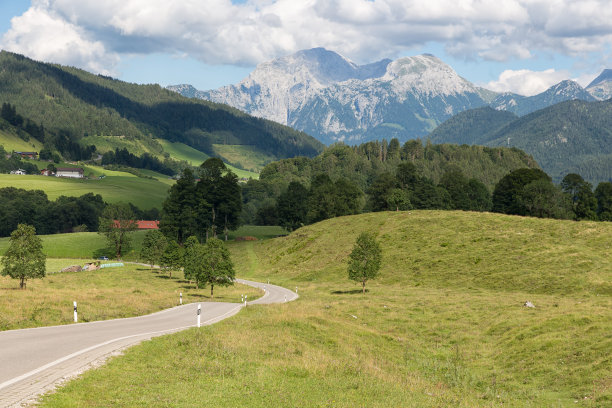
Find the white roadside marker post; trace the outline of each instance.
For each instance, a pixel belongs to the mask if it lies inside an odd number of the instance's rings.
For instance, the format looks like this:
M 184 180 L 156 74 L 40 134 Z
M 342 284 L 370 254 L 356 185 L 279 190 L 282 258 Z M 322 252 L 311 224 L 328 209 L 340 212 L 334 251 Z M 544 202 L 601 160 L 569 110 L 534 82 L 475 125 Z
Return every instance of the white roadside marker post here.
M 77 302 L 75 301 L 73 302 L 74 316 L 74 322 L 76 323 L 78 321 L 77 310 Z
M 285 295 L 284 298 L 284 302 L 287 302 L 287 295 Z
M 296 294 L 298 293 L 298 289 L 297 285 L 295 290 Z
M 247 299 L 248 295 L 245 295 L 244 300 L 244 304 L 246 308 L 247 305 Z
M 182 292 L 180 292 L 180 305 L 182 305 L 183 304 L 182 299 Z
M 197 313 L 197 327 L 199 328 L 201 325 L 201 304 L 198 304 Z

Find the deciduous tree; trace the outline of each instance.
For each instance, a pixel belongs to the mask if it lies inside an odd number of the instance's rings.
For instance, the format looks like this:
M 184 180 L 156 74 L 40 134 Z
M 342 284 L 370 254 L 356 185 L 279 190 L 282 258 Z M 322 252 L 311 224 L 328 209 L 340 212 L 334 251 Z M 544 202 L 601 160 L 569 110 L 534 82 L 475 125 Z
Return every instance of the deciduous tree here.
M 131 233 L 137 228 L 137 224 L 134 219 L 134 215 L 129 205 L 122 203 L 111 204 L 106 207 L 102 213 L 99 224 L 99 233 L 106 237 L 109 245 L 115 252 L 117 259 L 120 259 L 123 253 L 130 247 L 131 241 Z
M 349 279 L 362 283 L 362 290 L 365 295 L 365 286 L 367 281 L 376 278 L 381 265 L 382 257 L 382 250 L 373 233 L 362 232 L 358 237 L 351 253 L 349 256 L 348 271 Z
M 171 240 L 173 241 L 169 241 L 160 259 L 160 265 L 163 270 L 167 270 L 169 273 L 169 277 L 172 278 L 172 272 L 180 269 L 183 264 L 183 258 L 179 244 L 175 241 Z
M 11 278 L 20 280 L 20 288 L 25 290 L 27 279 L 34 278 L 44 278 L 46 271 L 46 257 L 42 251 L 42 243 L 39 237 L 36 236 L 35 227 L 24 224 L 19 224 L 17 228 L 11 234 L 9 245 L 2 260 L 3 269 L 0 273 L 4 276 L 10 276 Z
M 214 297 L 214 286 L 226 286 L 233 285 L 235 274 L 229 252 L 221 240 L 214 238 L 209 238 L 203 246 L 201 257 L 201 268 L 198 269 L 203 276 L 197 280 L 210 284 L 211 288 L 211 298 Z
M 140 253 L 140 257 L 151 265 L 151 269 L 153 269 L 153 266 L 160 263 L 163 252 L 164 253 L 167 243 L 165 236 L 158 230 L 149 230 L 145 235 Z

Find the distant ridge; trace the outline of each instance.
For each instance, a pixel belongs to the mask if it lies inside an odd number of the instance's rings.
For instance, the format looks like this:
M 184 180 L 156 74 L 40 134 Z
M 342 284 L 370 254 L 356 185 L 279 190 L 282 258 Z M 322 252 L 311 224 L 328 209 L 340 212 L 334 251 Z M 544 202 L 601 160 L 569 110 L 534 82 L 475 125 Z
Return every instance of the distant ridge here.
M 163 149 L 156 139 L 183 143 L 203 152 L 210 152 L 213 142 L 248 146 L 276 158 L 293 157 L 299 155 L 314 156 L 323 148 L 322 144 L 306 134 L 274 122 L 252 117 L 229 106 L 185 98 L 158 85 L 137 85 L 98 75 L 74 68 L 38 62 L 17 54 L 1 51 L 0 56 L 0 102 L 15 106 L 18 113 L 42 125 L 49 132 L 77 142 L 86 137 L 116 137 L 117 141 L 134 141 L 156 155 L 162 155 Z
M 612 83 L 609 72 L 603 71 L 601 81 L 586 90 L 572 80 L 563 81 L 538 95 L 528 97 L 510 93 L 499 94 L 476 86 L 460 76 L 449 66 L 431 54 L 425 54 L 393 60 L 386 59 L 365 65 L 358 65 L 335 52 L 321 48 L 314 48 L 261 63 L 249 76 L 238 83 L 207 91 L 200 91 L 187 84 L 167 87 L 188 97 L 227 104 L 250 114 L 275 121 L 305 132 L 328 144 L 339 141 L 356 144 L 372 140 L 398 138 L 400 142 L 427 135 L 438 125 L 454 115 L 463 111 L 489 105 L 498 110 L 506 110 L 520 116 L 569 100 L 593 101 L 612 97 Z

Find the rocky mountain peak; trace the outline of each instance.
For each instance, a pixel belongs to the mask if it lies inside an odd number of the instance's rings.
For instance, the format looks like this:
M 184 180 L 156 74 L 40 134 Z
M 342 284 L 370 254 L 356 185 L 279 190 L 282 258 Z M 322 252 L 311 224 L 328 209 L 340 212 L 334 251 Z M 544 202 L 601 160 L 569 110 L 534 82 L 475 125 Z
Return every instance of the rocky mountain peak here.
M 612 98 L 612 69 L 606 69 L 587 86 L 586 90 L 592 95 L 596 98 L 602 100 L 606 100 Z

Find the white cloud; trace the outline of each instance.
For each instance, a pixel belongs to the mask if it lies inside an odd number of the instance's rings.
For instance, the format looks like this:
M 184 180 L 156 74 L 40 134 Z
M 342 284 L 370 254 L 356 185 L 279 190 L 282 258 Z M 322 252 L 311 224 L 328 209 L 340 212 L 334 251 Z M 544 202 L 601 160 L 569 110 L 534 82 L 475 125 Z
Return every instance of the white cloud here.
M 337 51 L 358 62 L 370 62 L 377 58 L 392 57 L 411 48 L 424 46 L 428 42 L 446 43 L 447 52 L 455 57 L 497 61 L 531 58 L 536 51 L 576 55 L 602 50 L 612 44 L 612 10 L 606 0 L 427 0 L 250 0 L 242 4 L 233 4 L 231 0 L 33 0 L 31 9 L 21 17 L 13 19 L 11 29 L 1 40 L 2 47 L 40 59 L 73 64 L 92 69 L 112 71 L 119 55 L 157 53 L 187 54 L 209 64 L 235 64 L 250 65 L 302 49 L 322 46 Z
M 56 62 L 84 68 L 98 73 L 111 74 L 113 68 L 118 61 L 118 55 L 107 51 L 104 44 L 100 41 L 90 38 L 85 30 L 68 22 L 48 11 L 34 6 L 21 16 L 11 19 L 12 27 L 2 38 L 2 48 L 11 51 L 21 53 L 38 60 Z
M 526 96 L 531 96 L 542 92 L 554 85 L 570 77 L 569 73 L 565 71 L 557 71 L 552 69 L 542 71 L 520 70 L 506 70 L 501 73 L 498 80 L 492 81 L 485 85 L 486 88 L 497 92 L 511 92 Z

